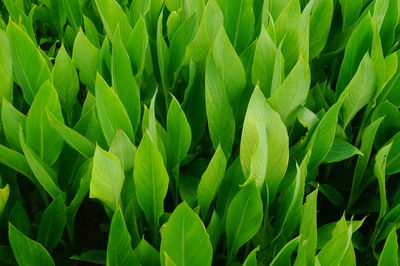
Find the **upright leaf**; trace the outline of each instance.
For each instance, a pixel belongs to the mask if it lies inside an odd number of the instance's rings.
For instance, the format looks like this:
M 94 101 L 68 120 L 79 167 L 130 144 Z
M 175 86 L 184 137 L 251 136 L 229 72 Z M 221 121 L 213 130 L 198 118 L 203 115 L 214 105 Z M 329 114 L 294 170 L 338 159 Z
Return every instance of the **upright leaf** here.
M 90 191 L 89 198 L 96 198 L 102 201 L 109 208 L 114 211 L 121 205 L 121 192 L 125 177 L 121 163 L 119 159 L 114 155 L 108 152 L 103 150 L 97 146 L 94 156 L 93 162 L 92 175 L 90 183 Z
M 13 95 L 13 74 L 12 59 L 10 47 L 10 43 L 4 31 L 0 30 L 0 97 L 3 97 L 9 101 L 12 101 Z
M 394 227 L 387 238 L 378 262 L 378 266 L 391 265 L 395 266 L 399 264 L 398 257 L 398 243 L 396 231 L 396 227 Z
M 184 201 L 177 207 L 175 209 L 168 221 L 164 226 L 162 233 L 161 248 L 160 246 L 161 265 L 165 265 L 165 253 L 178 265 L 196 265 L 203 266 L 211 265 L 212 259 L 212 246 L 205 228 L 201 220 L 190 208 Z
M 139 205 L 145 214 L 146 218 L 155 234 L 155 230 L 159 227 L 159 219 L 164 211 L 164 199 L 167 193 L 169 180 L 168 174 L 165 168 L 162 157 L 156 146 L 147 132 L 146 132 L 143 137 L 137 151 L 134 164 L 134 179 L 137 198 Z
M 387 209 L 386 188 L 386 184 L 385 186 L 386 181 L 385 177 L 386 161 L 387 158 L 389 153 L 392 146 L 392 143 L 390 143 L 380 149 L 377 154 L 375 159 L 374 172 L 374 173 L 378 180 L 379 189 L 380 201 L 380 206 L 379 219 L 381 219 L 386 213 Z

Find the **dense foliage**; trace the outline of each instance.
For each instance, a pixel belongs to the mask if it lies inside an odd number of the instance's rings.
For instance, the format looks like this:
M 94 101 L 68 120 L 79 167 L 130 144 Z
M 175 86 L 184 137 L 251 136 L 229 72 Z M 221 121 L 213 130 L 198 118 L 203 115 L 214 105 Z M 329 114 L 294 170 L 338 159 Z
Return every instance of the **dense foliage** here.
M 0 122 L 0 264 L 36 266 L 59 265 L 333 265 L 398 265 L 398 240 L 396 231 L 400 226 L 400 56 L 398 52 L 400 0 L 24 0 L 0 0 Z

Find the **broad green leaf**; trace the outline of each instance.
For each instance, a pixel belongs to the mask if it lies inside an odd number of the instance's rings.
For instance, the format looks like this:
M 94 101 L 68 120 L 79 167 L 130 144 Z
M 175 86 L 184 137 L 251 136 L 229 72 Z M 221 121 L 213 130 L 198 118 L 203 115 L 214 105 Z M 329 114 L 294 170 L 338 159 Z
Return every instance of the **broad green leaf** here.
M 386 173 L 387 175 L 394 174 L 400 171 L 399 163 L 400 159 L 399 148 L 400 150 L 400 133 L 397 133 L 391 140 L 392 144 L 392 148 L 391 148 L 387 158 L 386 167 Z
M 155 234 L 159 224 L 159 219 L 164 212 L 164 199 L 167 193 L 169 180 L 168 174 L 165 168 L 162 157 L 153 141 L 147 131 L 141 141 L 136 154 L 134 165 L 134 179 L 137 198 L 139 205 L 145 214 L 146 218 Z
M 107 265 L 111 266 L 118 265 L 137 265 L 138 262 L 134 255 L 131 244 L 131 238 L 127 229 L 121 209 L 118 209 L 114 214 L 111 223 L 109 237 L 107 247 Z
M 216 211 L 215 210 L 212 214 L 211 219 L 207 227 L 207 232 L 209 236 L 214 252 L 216 252 L 218 247 L 219 241 L 220 238 L 223 232 L 223 225 L 221 220 Z
M 333 142 L 329 152 L 326 156 L 324 160 L 324 163 L 333 163 L 345 160 L 351 157 L 356 155 L 360 155 L 363 156 L 363 155 L 360 150 L 346 141 L 342 139 L 338 138 L 335 138 Z
M 13 97 L 13 66 L 11 52 L 10 47 L 10 43 L 4 31 L 0 30 L 0 97 L 9 100 L 7 101 L 12 101 Z
M 217 34 L 223 23 L 223 15 L 216 1 L 208 1 L 202 17 L 198 32 L 197 33 L 193 40 L 189 45 L 187 49 L 187 52 L 191 59 L 197 64 L 205 65 L 206 58 L 212 44 Z
M 299 32 L 301 17 L 300 4 L 298 0 L 289 0 L 287 4 L 275 21 L 275 28 L 276 36 L 275 43 L 279 45 L 282 41 L 282 53 L 285 60 L 285 72 L 287 73 L 291 70 L 298 60 L 299 50 L 299 38 L 303 32 Z
M 243 266 L 256 266 L 258 265 L 257 260 L 257 253 L 260 249 L 260 247 L 258 246 L 250 252 L 243 264 Z
M 58 94 L 60 101 L 61 105 L 65 111 L 66 114 L 69 119 L 68 123 L 71 123 L 74 104 L 77 102 L 77 95 L 79 91 L 79 81 L 77 73 L 71 59 L 65 49 L 64 45 L 62 45 L 58 52 L 52 74 L 53 84 Z
M 353 230 L 352 229 L 352 224 L 347 225 L 344 215 L 339 222 L 337 222 L 335 227 L 332 233 L 332 237 L 321 250 L 318 254 L 316 259 L 323 265 L 339 265 L 343 263 L 347 261 L 344 259 L 348 249 L 352 249 L 351 240 Z
M 381 117 L 384 117 L 376 133 L 376 137 L 374 141 L 374 147 L 381 147 L 399 131 L 400 131 L 400 112 L 398 108 L 388 101 L 386 100 L 378 105 L 374 110 L 371 117 L 371 121 L 377 120 Z
M 158 20 L 157 27 L 157 40 L 156 38 L 157 55 L 159 63 L 159 67 L 162 85 L 163 85 L 164 93 L 166 96 L 168 89 L 169 91 L 172 83 L 171 78 L 169 74 L 170 72 L 168 68 L 170 61 L 171 56 L 163 34 L 163 14 L 162 12 Z
M 299 243 L 299 237 L 296 237 L 287 243 L 279 252 L 275 257 L 271 263 L 270 265 L 272 266 L 279 265 L 290 265 L 291 263 L 291 257 L 293 253 L 296 249 Z
M 19 124 L 22 127 L 24 132 L 26 132 L 25 128 L 26 124 L 26 116 L 18 110 L 4 97 L 2 104 L 2 111 L 1 111 L 4 134 L 7 140 L 11 147 L 21 152 L 21 148 L 18 136 Z
M 0 218 L 1 218 L 3 213 L 9 197 L 10 191 L 10 187 L 7 183 L 3 188 L 0 188 Z
M 165 0 L 165 4 L 169 11 L 170 9 L 171 13 L 173 11 L 175 11 L 179 9 L 183 6 L 183 1 L 181 0 Z
M 228 98 L 228 93 L 227 93 L 223 78 L 220 74 L 215 60 L 213 55 L 211 52 L 207 58 L 205 78 L 205 89 L 206 109 L 208 125 L 211 138 L 215 150 L 220 144 L 227 158 L 229 158 L 233 143 L 235 132 L 235 121 L 233 111 Z
M 309 42 L 310 50 L 310 60 L 311 60 L 319 56 L 321 52 L 324 48 L 327 42 L 328 38 L 330 32 L 334 9 L 334 0 L 315 0 L 312 7 L 310 19 L 310 38 Z
M 95 0 L 96 5 L 98 10 L 106 32 L 110 40 L 114 40 L 114 35 L 117 28 L 118 24 L 121 32 L 121 41 L 125 44 L 131 31 L 131 27 L 127 17 L 123 10 L 116 0 Z
M 87 86 L 88 90 L 93 94 L 95 94 L 95 86 L 96 74 L 99 68 L 100 62 L 100 50 L 93 45 L 88 39 L 82 31 L 80 30 L 76 36 L 75 41 L 73 46 L 73 50 L 72 59 L 79 72 L 80 81 Z
M 56 247 L 60 240 L 62 236 L 66 222 L 66 207 L 63 198 L 59 196 L 53 200 L 43 213 L 40 223 L 37 237 L 37 241 L 43 245 L 47 250 L 52 251 Z
M 318 228 L 318 234 L 317 232 L 318 238 L 317 245 L 317 249 L 321 249 L 322 248 L 331 240 L 333 231 L 334 231 L 336 226 L 337 226 L 337 222 L 333 222 L 324 225 Z M 352 225 L 352 231 L 353 233 L 359 229 L 363 224 L 365 217 L 363 220 L 359 220 L 347 221 L 346 220 L 347 226 Z
M 229 258 L 234 258 L 236 255 L 240 247 L 253 238 L 258 231 L 261 225 L 263 216 L 263 207 L 259 192 L 254 181 L 251 182 L 242 187 L 230 203 L 227 213 L 226 222 L 227 246 Z
M 339 0 L 340 6 L 341 6 L 343 25 L 343 29 L 353 25 L 357 20 L 361 12 L 363 5 L 363 0 Z
M 380 149 L 377 154 L 375 158 L 374 173 L 378 180 L 379 188 L 380 202 L 380 206 L 379 219 L 381 219 L 385 214 L 387 210 L 386 188 L 385 183 L 386 181 L 385 176 L 386 162 L 387 158 L 392 146 L 392 143 L 390 143 Z
M 366 15 L 357 26 L 351 35 L 347 43 L 344 56 L 340 70 L 336 87 L 336 97 L 339 98 L 339 97 L 351 81 L 356 74 L 359 68 L 360 62 L 363 61 L 363 58 L 372 45 L 373 35 L 373 28 L 371 19 L 371 15 Z M 355 2 L 359 2 L 362 0 L 344 0 L 349 3 Z M 364 80 L 363 83 L 367 83 Z M 363 90 L 367 91 L 366 89 Z
M 179 165 L 186 156 L 189 150 L 191 143 L 191 131 L 190 126 L 187 121 L 186 116 L 180 106 L 178 101 L 173 97 L 168 110 L 167 116 L 168 148 L 168 162 L 172 169 L 173 168 Z
M 19 265 L 24 266 L 38 265 L 49 266 L 54 266 L 55 264 L 47 250 L 39 243 L 32 240 L 26 236 L 10 223 L 9 224 L 8 229 L 8 233 L 11 246 L 16 259 Z
M 318 188 L 311 193 L 307 196 L 305 204 L 303 205 L 303 209 L 302 218 L 300 226 L 300 236 L 296 260 L 294 265 L 314 265 L 314 259 L 316 251 L 317 245 L 317 202 Z
M 34 176 L 26 159 L 23 154 L 22 154 L 3 145 L 0 145 L 0 163 L 1 163 L 9 167 L 22 174 L 33 182 L 34 182 Z
M 109 208 L 114 211 L 121 205 L 121 192 L 125 177 L 121 163 L 121 161 L 114 155 L 108 152 L 103 150 L 97 146 L 95 151 L 93 164 L 92 175 L 90 183 L 90 191 L 89 198 L 96 198 L 102 201 Z
M 64 123 L 60 121 L 51 113 L 47 111 L 48 117 L 48 121 L 50 122 L 51 126 L 64 140 L 68 144 L 85 157 L 89 158 L 93 156 L 95 149 L 95 144 L 94 144 L 84 136 L 83 136 L 73 129 L 67 127 Z
M 300 105 L 304 104 L 307 98 L 309 90 L 310 84 L 310 72 L 308 64 L 304 59 L 300 58 L 297 63 L 278 89 L 276 90 L 268 100 L 272 107 L 274 109 L 279 113 L 282 119 L 286 125 L 291 125 L 293 120 Z
M 59 34 L 61 33 L 66 22 L 67 18 L 67 14 L 65 4 L 63 4 L 67 1 L 51 0 L 47 0 L 49 1 L 45 1 L 45 2 L 51 13 L 51 18 L 55 27 Z
M 341 108 L 341 103 L 339 102 L 330 107 L 329 109 L 319 123 L 313 134 L 311 139 L 308 145 L 308 150 L 312 151 L 309 164 L 309 169 L 311 170 L 320 165 L 324 160 L 329 153 L 334 142 L 335 135 L 336 131 L 336 126 L 338 119 L 338 115 Z
M 79 0 L 67 0 L 69 1 L 64 1 L 65 6 L 68 20 L 70 22 L 71 26 L 73 26 L 75 30 L 79 30 L 78 29 L 82 24 L 82 12 Z
M 363 156 L 358 156 L 352 184 L 351 192 L 348 204 L 348 208 L 352 206 L 352 205 L 359 195 L 361 191 L 360 187 L 362 183 L 362 180 L 366 171 L 367 167 L 369 161 L 374 140 L 378 129 L 384 118 L 379 118 L 367 126 L 362 134 L 360 151 L 362 152 Z
M 17 200 L 11 210 L 10 214 L 8 218 L 9 222 L 13 224 L 21 233 L 25 234 L 29 234 L 29 233 L 31 226 L 31 222 L 27 213 L 24 207 L 21 202 L 18 201 Z
M 278 53 L 278 49 L 267 31 L 264 26 L 262 26 L 260 35 L 257 41 L 256 49 L 254 55 L 254 60 L 252 66 L 252 73 L 251 73 L 253 85 L 259 85 L 265 96 L 265 97 L 269 97 L 271 94 L 271 90 L 274 72 L 270 70 L 274 69 L 275 64 Z
M 92 21 L 87 17 L 84 15 L 83 17 L 84 21 L 85 33 L 87 37 L 95 46 L 99 48 L 100 47 L 100 43 L 98 33 L 96 27 Z
M 358 111 L 360 111 L 372 98 L 375 92 L 376 86 L 375 72 L 373 64 L 368 54 L 365 54 L 364 58 L 363 58 L 357 71 L 346 88 L 340 96 L 339 101 L 343 102 L 342 112 L 343 122 L 343 127 L 346 128 L 347 126 L 354 117 Z M 361 85 L 363 89 L 359 89 Z
M 132 140 L 134 140 L 134 133 L 130 119 L 124 106 L 120 99 L 114 90 L 110 88 L 101 76 L 97 73 L 96 84 L 96 105 L 98 113 L 100 124 L 108 145 L 111 145 L 113 139 L 117 130 L 122 129 L 128 136 Z
M 203 217 L 207 217 L 209 210 L 210 206 L 216 195 L 221 183 L 224 176 L 226 165 L 226 159 L 222 150 L 219 145 L 211 160 L 206 170 L 202 176 L 197 190 L 198 200 L 202 213 Z
M 113 140 L 109 151 L 120 159 L 125 172 L 127 172 L 133 169 L 134 164 L 134 160 L 137 149 L 123 130 L 119 129 L 118 129 Z
M 134 251 L 134 254 L 137 258 L 141 264 L 141 265 L 158 266 L 160 265 L 160 255 L 158 251 L 143 238 L 142 239 Z
M 240 158 L 245 178 L 254 177 L 258 188 L 261 189 L 262 185 L 266 182 L 270 195 L 270 199 L 273 199 L 275 194 L 287 168 L 289 156 L 289 143 L 287 131 L 278 113 L 274 111 L 266 100 L 259 87 L 256 87 L 251 97 L 246 114 L 243 126 L 240 149 Z
M 387 238 L 378 262 L 378 266 L 391 265 L 395 266 L 399 264 L 398 257 L 398 244 L 396 231 L 396 227 L 394 227 Z
M 200 219 L 190 208 L 184 201 L 177 207 L 175 209 L 162 231 L 162 236 L 160 252 L 161 265 L 165 265 L 165 254 L 166 252 L 172 261 L 173 261 L 178 265 L 197 265 L 202 266 L 211 265 L 212 259 L 212 248 L 210 240 L 203 223 Z
M 398 24 L 399 19 L 400 7 L 399 9 L 400 4 L 398 1 L 394 0 L 389 0 L 389 5 L 381 26 L 380 31 L 380 36 L 382 41 L 382 45 L 384 53 L 387 54 L 392 47 L 394 43 L 395 37 L 395 30 Z
M 51 113 L 59 120 L 63 123 L 63 118 L 58 96 L 56 91 L 52 84 L 47 80 L 42 86 L 37 93 L 29 111 L 26 121 L 26 143 L 43 161 L 49 165 L 52 165 L 57 159 L 62 149 L 64 141 L 63 140 L 52 127 L 48 119 L 47 112 Z
M 227 0 L 217 0 L 224 17 L 224 27 L 229 38 L 238 53 L 242 53 L 248 46 L 253 36 L 254 30 L 255 20 L 253 12 L 253 1 L 249 0 L 241 0 L 234 2 Z
M 10 21 L 7 27 L 7 35 L 10 43 L 12 62 L 16 81 L 22 88 L 24 98 L 27 103 L 31 104 L 37 92 L 44 82 L 48 80 L 51 76 L 49 68 L 42 54 L 24 30 L 18 25 L 12 21 Z M 24 46 L 24 50 L 20 48 Z
M 113 86 L 119 98 L 124 105 L 127 113 L 132 124 L 133 134 L 134 135 L 138 127 L 140 116 L 141 106 L 140 99 L 139 88 L 133 75 L 130 61 L 128 53 L 126 51 L 122 42 L 122 36 L 120 32 L 118 27 L 114 35 L 112 57 L 112 64 L 111 68 L 112 76 L 112 80 Z M 127 132 L 128 136 L 131 133 Z
M 31 169 L 36 179 L 39 183 L 49 194 L 53 199 L 57 198 L 60 195 L 64 195 L 63 191 L 59 188 L 55 181 L 56 181 L 57 177 L 54 171 L 25 143 L 23 132 L 20 126 L 19 133 L 19 137 L 22 149 L 29 166 Z

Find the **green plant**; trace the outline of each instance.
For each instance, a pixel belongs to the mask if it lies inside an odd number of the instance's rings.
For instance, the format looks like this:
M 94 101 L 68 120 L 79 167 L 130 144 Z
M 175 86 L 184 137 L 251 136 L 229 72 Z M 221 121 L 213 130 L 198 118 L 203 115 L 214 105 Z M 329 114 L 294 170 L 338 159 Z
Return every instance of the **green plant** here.
M 400 4 L 397 0 L 25 0 L 2 0 L 0 4 L 0 94 L 1 100 L 0 162 L 0 265 L 235 265 L 398 265 L 397 229 L 400 225 L 400 111 L 399 22 Z

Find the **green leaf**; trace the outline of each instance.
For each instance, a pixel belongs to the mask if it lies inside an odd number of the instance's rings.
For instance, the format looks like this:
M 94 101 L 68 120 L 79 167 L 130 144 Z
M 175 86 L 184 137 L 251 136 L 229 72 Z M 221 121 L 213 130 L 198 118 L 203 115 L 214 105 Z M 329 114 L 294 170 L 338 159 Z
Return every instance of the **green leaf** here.
M 96 5 L 103 23 L 105 31 L 107 35 L 110 40 L 114 40 L 114 35 L 117 28 L 118 24 L 121 32 L 121 39 L 123 43 L 127 43 L 126 42 L 131 31 L 131 27 L 127 17 L 123 10 L 116 0 L 95 0 Z
M 160 265 L 160 255 L 158 251 L 152 246 L 143 238 L 142 239 L 134 251 L 134 254 L 137 258 L 141 264 L 141 265 L 158 266 Z
M 99 68 L 100 64 L 100 50 L 93 45 L 88 39 L 82 31 L 80 30 L 76 36 L 75 41 L 73 46 L 73 50 L 72 59 L 79 72 L 80 81 L 87 86 L 88 90 L 93 94 L 95 94 L 95 86 L 96 74 Z
M 167 193 L 169 180 L 168 174 L 165 168 L 162 157 L 153 141 L 146 131 L 141 141 L 136 154 L 134 165 L 134 179 L 137 198 L 139 205 L 145 214 L 146 218 L 154 233 L 155 233 L 159 225 L 159 219 L 164 212 L 164 199 Z
M 310 19 L 310 31 L 309 33 L 311 38 L 309 39 L 310 53 L 310 60 L 311 60 L 319 56 L 321 52 L 324 48 L 327 42 L 328 38 L 331 28 L 331 24 L 333 16 L 334 8 L 334 4 L 333 0 L 315 0 L 312 7 Z
M 242 63 L 240 59 L 228 38 L 223 27 L 221 27 L 218 32 L 215 38 L 211 54 L 214 60 L 216 68 L 223 82 L 224 87 L 227 93 L 229 101 L 232 107 L 234 107 L 237 105 L 241 95 L 246 85 L 246 78 L 244 69 Z
M 260 35 L 257 41 L 256 49 L 254 55 L 254 60 L 252 66 L 252 70 L 251 74 L 252 80 L 253 85 L 259 85 L 263 92 L 266 97 L 269 97 L 271 94 L 271 90 L 274 72 L 275 71 L 270 71 L 275 67 L 276 59 L 278 54 L 278 50 L 274 42 L 267 31 L 263 25 L 261 29 Z
M 10 192 L 10 188 L 8 184 L 7 184 L 2 188 L 0 188 L 0 218 L 1 218 L 8 200 Z
M 377 154 L 375 158 L 374 173 L 378 180 L 379 188 L 380 202 L 380 206 L 379 219 L 381 219 L 386 213 L 387 209 L 386 188 L 385 183 L 386 181 L 385 176 L 386 162 L 387 158 L 392 146 L 392 143 L 390 143 L 380 149 Z
M 339 101 L 343 102 L 342 114 L 343 118 L 343 127 L 346 128 L 350 121 L 353 119 L 357 112 L 361 110 L 372 98 L 375 92 L 376 87 L 376 77 L 374 68 L 373 63 L 367 52 L 362 60 L 358 69 L 354 76 L 349 83 L 346 88 L 340 96 Z M 361 85 L 363 89 L 359 89 Z
M 372 44 L 373 34 L 373 28 L 371 19 L 371 15 L 366 15 L 357 26 L 351 35 L 347 43 L 344 56 L 340 70 L 336 87 L 336 97 L 338 98 L 342 93 L 356 74 L 359 68 L 360 63 L 367 52 L 370 48 Z M 353 0 L 344 0 L 349 3 L 355 2 L 359 2 L 362 0 L 351 1 Z
M 253 1 L 249 0 L 241 0 L 234 3 L 228 0 L 217 0 L 220 7 L 224 17 L 224 27 L 230 40 L 238 53 L 243 52 L 248 46 L 253 36 L 254 30 L 255 20 L 253 12 Z
M 230 204 L 227 212 L 226 223 L 227 244 L 228 254 L 229 258 L 234 258 L 236 255 L 240 247 L 253 238 L 258 231 L 261 225 L 263 216 L 263 207 L 259 192 L 254 181 L 252 181 L 244 186 L 240 190 L 233 199 Z
M 289 157 L 289 142 L 286 128 L 277 112 L 269 105 L 259 87 L 256 87 L 250 99 L 243 126 L 240 148 L 240 159 L 244 174 L 246 178 L 250 177 L 254 177 L 258 188 L 260 189 L 266 181 L 270 195 L 270 199 L 273 199 L 277 191 L 279 185 L 286 171 Z
M 50 195 L 54 199 L 60 195 L 64 195 L 63 191 L 59 188 L 55 181 L 56 181 L 57 177 L 54 171 L 25 143 L 23 132 L 20 126 L 19 133 L 19 137 L 22 149 L 26 159 L 34 175 L 39 183 Z
M 51 251 L 56 247 L 60 240 L 62 236 L 66 222 L 66 207 L 63 198 L 59 196 L 53 200 L 43 213 L 40 223 L 37 237 L 37 241 L 43 245 L 46 249 Z
M 44 83 L 38 92 L 32 104 L 26 120 L 26 143 L 45 163 L 52 165 L 57 159 L 62 149 L 64 141 L 51 126 L 51 125 L 48 119 L 47 112 L 51 113 L 59 120 L 63 122 L 63 118 L 57 93 L 52 84 L 49 81 Z
M 7 35 L 10 42 L 11 57 L 12 57 L 14 73 L 16 81 L 22 88 L 24 98 L 27 103 L 31 104 L 37 92 L 44 82 L 48 80 L 51 76 L 49 68 L 39 49 L 38 48 L 23 29 L 12 21 L 10 21 L 7 27 Z M 24 46 L 24 50 L 20 48 Z M 32 67 L 33 64 L 36 67 Z
M 353 25 L 357 20 L 360 14 L 363 7 L 363 0 L 339 0 L 341 7 L 343 23 L 343 29 Z
M 356 155 L 360 155 L 363 156 L 362 152 L 354 146 L 344 140 L 339 138 L 335 138 L 332 144 L 331 148 L 329 152 L 326 156 L 324 160 L 324 163 L 333 163 L 345 160 L 351 157 Z
M 128 172 L 133 169 L 134 164 L 134 160 L 136 153 L 137 149 L 136 148 L 128 137 L 123 130 L 119 129 L 118 129 L 116 133 L 112 143 L 109 151 L 120 159 L 125 172 Z
M 168 148 L 168 162 L 171 168 L 177 167 L 186 156 L 189 150 L 191 143 L 191 131 L 189 123 L 187 121 L 186 116 L 175 97 L 173 97 L 168 110 L 167 116 Z
M 221 145 L 226 157 L 229 157 L 231 152 L 235 133 L 235 121 L 233 111 L 228 99 L 228 95 L 225 87 L 223 78 L 220 74 L 213 55 L 209 54 L 207 58 L 207 63 L 205 77 L 205 89 L 206 109 L 208 125 L 212 142 L 215 149 L 216 149 L 218 145 Z
M 7 140 L 11 147 L 21 152 L 21 147 L 18 136 L 19 125 L 21 125 L 23 132 L 26 132 L 25 128 L 26 122 L 26 116 L 18 110 L 4 97 L 2 104 L 2 111 L 1 111 L 4 134 Z
M 82 11 L 80 5 L 79 0 L 67 0 L 69 1 L 64 1 L 65 6 L 68 20 L 73 27 L 77 30 L 82 24 Z
M 123 45 L 122 41 L 122 37 L 120 32 L 117 27 L 117 31 L 114 35 L 111 65 L 112 79 L 113 86 L 119 98 L 125 107 L 127 113 L 132 124 L 133 134 L 134 135 L 138 127 L 140 116 L 141 107 L 140 98 L 139 88 L 133 75 L 130 61 L 129 56 Z M 127 132 L 128 136 L 130 134 Z
M 279 113 L 282 119 L 286 125 L 291 125 L 294 118 L 300 105 L 304 104 L 306 100 L 309 91 L 310 81 L 310 72 L 308 64 L 304 59 L 300 58 L 297 63 L 278 89 L 276 90 L 268 100 L 272 107 L 274 109 Z
M 8 233 L 11 246 L 16 259 L 19 265 L 23 266 L 36 265 L 51 266 L 55 265 L 50 255 L 46 249 L 39 243 L 32 240 L 26 236 L 10 223 L 9 224 L 8 229 Z
M 378 119 L 383 116 L 384 118 L 376 133 L 376 137 L 374 141 L 374 147 L 382 147 L 390 139 L 400 130 L 400 112 L 397 107 L 393 105 L 393 104 L 386 100 L 386 101 L 380 103 L 375 109 L 371 117 L 371 122 Z
M 378 266 L 391 265 L 396 266 L 394 265 L 398 265 L 399 261 L 398 260 L 398 244 L 396 231 L 396 227 L 394 227 L 387 238 L 378 262 Z
M 305 204 L 303 206 L 303 211 L 302 218 L 300 226 L 300 236 L 296 260 L 294 265 L 314 265 L 314 259 L 316 251 L 317 245 L 317 201 L 318 189 L 316 189 L 307 196 Z
M 221 220 L 216 211 L 213 211 L 210 222 L 209 223 L 207 227 L 207 232 L 209 236 L 211 244 L 212 244 L 214 252 L 216 252 L 218 247 L 219 241 L 224 229 L 223 230 L 223 225 Z
M 52 128 L 56 130 L 59 135 L 64 139 L 64 141 L 85 157 L 89 158 L 93 156 L 95 149 L 95 144 L 94 144 L 84 136 L 83 136 L 76 131 L 68 127 L 62 122 L 57 119 L 51 112 L 47 112 L 48 116 L 48 120 L 50 123 Z
M 5 146 L 4 145 L 0 145 L 0 163 L 1 163 L 9 167 L 22 174 L 32 181 L 33 183 L 35 179 L 26 158 L 25 159 L 24 155 Z
M 257 260 L 257 253 L 260 249 L 260 247 L 258 246 L 250 252 L 243 264 L 243 266 L 256 266 L 258 265 Z
M 98 33 L 96 27 L 92 21 L 87 17 L 84 15 L 83 15 L 85 31 L 86 34 L 88 39 L 97 47 L 100 47 L 100 43 Z
M 77 73 L 71 59 L 65 49 L 64 45 L 62 45 L 58 52 L 52 74 L 53 84 L 58 94 L 60 101 L 61 105 L 64 109 L 71 123 L 73 108 L 74 105 L 77 101 L 77 95 L 79 91 L 79 81 Z
M 190 208 L 184 201 L 177 207 L 175 209 L 168 221 L 164 226 L 162 233 L 162 237 L 160 251 L 161 265 L 165 265 L 165 253 L 167 253 L 171 260 L 175 262 L 178 265 L 197 265 L 202 266 L 211 265 L 212 259 L 212 246 L 205 228 L 201 220 Z
M 134 255 L 131 244 L 131 238 L 127 229 L 121 209 L 117 209 L 112 218 L 111 224 L 108 242 L 107 249 L 107 265 L 113 266 L 116 265 L 136 265 L 139 263 Z
M 106 140 L 108 145 L 110 146 L 114 137 L 116 133 L 117 129 L 122 129 L 128 136 L 132 140 L 134 140 L 134 133 L 130 119 L 124 106 L 120 99 L 113 89 L 109 87 L 102 77 L 97 73 L 96 84 L 96 105 L 98 113 L 100 124 Z
M 0 30 L 0 97 L 9 100 L 7 101 L 12 101 L 13 97 L 13 72 L 12 59 L 10 47 L 10 43 L 4 31 Z
M 271 263 L 270 265 L 272 266 L 279 265 L 290 265 L 291 261 L 291 257 L 293 253 L 296 249 L 299 243 L 299 237 L 296 237 L 287 243 L 279 252 L 275 257 Z
M 216 195 L 221 183 L 224 176 L 226 165 L 226 159 L 222 150 L 220 146 L 218 147 L 205 171 L 202 176 L 199 184 L 197 190 L 198 200 L 202 213 L 203 217 L 207 217 L 209 210 L 210 206 Z
M 120 196 L 125 177 L 121 163 L 119 159 L 114 155 L 108 152 L 103 150 L 97 146 L 95 151 L 93 164 L 92 175 L 90 183 L 90 191 L 89 198 L 96 198 L 102 201 L 109 208 L 114 211 L 121 205 L 121 200 Z
M 217 34 L 223 23 L 223 15 L 216 1 L 208 1 L 202 17 L 198 31 L 192 42 L 187 46 L 187 52 L 191 59 L 197 64 L 205 65 L 207 55 L 214 40 Z

